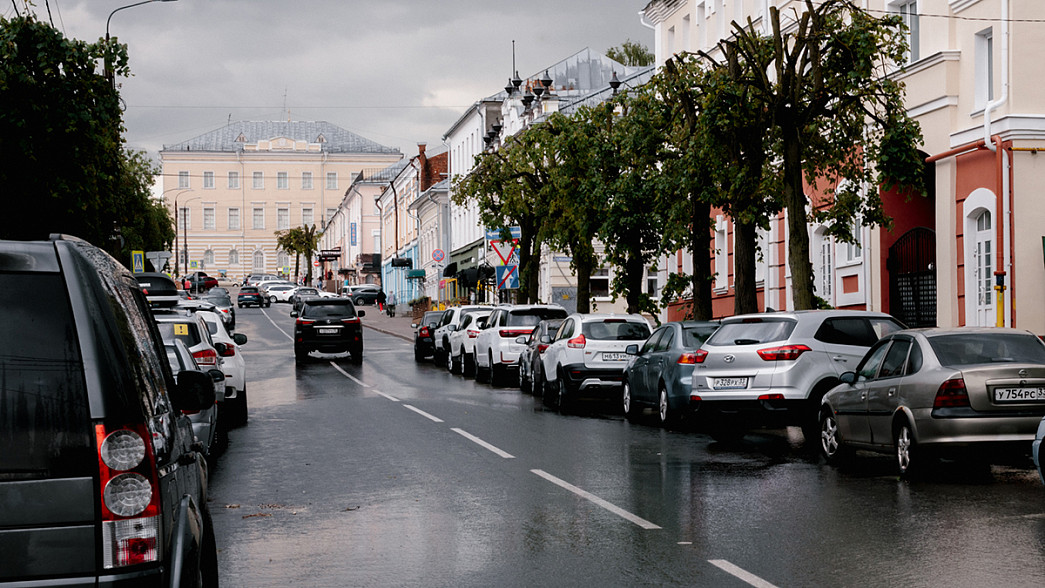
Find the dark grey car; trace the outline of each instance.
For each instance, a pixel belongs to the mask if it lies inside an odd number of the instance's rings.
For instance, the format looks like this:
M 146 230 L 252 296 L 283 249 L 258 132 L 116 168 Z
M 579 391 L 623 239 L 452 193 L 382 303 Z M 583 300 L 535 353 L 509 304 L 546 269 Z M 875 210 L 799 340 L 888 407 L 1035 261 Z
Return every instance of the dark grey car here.
M 628 351 L 633 357 L 625 373 L 622 401 L 625 417 L 635 421 L 645 407 L 656 407 L 659 422 L 663 425 L 688 414 L 694 367 L 700 361 L 699 348 L 718 328 L 718 321 L 685 321 L 667 323 L 655 331 L 643 345 L 629 346 Z
M 181 371 L 176 384 L 147 302 L 135 278 L 108 254 L 78 239 L 63 237 L 50 241 L 22 242 L 0 241 L 0 283 L 13 291 L 33 292 L 32 296 L 13 297 L 0 306 L 0 356 L 5 366 L 0 405 L 0 585 L 68 586 L 193 586 L 218 584 L 216 547 L 207 506 L 207 468 L 185 411 L 199 410 L 214 403 L 214 382 L 205 372 Z

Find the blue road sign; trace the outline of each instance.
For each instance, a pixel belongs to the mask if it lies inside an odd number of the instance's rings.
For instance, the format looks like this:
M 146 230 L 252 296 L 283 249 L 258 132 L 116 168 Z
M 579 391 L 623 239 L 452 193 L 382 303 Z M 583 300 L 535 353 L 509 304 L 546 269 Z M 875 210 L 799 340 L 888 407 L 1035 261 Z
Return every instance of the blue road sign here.
M 138 250 L 133 250 L 132 253 L 132 269 L 133 273 L 144 273 L 145 268 L 144 266 L 145 256 L 144 251 Z
M 505 265 L 503 266 L 495 266 L 498 289 L 519 289 L 519 276 L 518 265 Z

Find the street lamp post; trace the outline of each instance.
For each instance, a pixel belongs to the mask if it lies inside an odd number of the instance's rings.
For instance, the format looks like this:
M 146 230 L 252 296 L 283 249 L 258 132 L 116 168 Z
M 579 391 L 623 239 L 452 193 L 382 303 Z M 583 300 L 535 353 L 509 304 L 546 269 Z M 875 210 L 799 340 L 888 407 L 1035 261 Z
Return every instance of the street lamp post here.
M 106 46 L 106 51 L 108 51 L 108 47 L 110 39 L 109 27 L 112 16 L 117 12 L 140 5 L 156 2 L 169 2 L 177 0 L 144 0 L 142 1 L 119 7 L 112 11 L 109 15 L 106 22 L 106 32 L 105 36 Z M 107 52 L 105 59 L 105 74 L 106 78 L 110 83 L 115 90 L 115 83 L 114 74 Z
M 187 228 L 187 223 L 181 222 L 180 216 L 181 214 L 178 205 L 178 198 L 182 193 L 192 191 L 190 188 L 176 194 L 174 203 L 175 211 L 175 269 L 174 274 L 176 278 L 179 274 L 179 263 L 181 258 L 182 252 L 179 248 L 178 237 L 178 225 L 181 225 L 183 236 L 181 246 L 184 247 L 186 270 L 188 265 Z M 202 197 L 193 197 L 184 202 L 186 204 Z

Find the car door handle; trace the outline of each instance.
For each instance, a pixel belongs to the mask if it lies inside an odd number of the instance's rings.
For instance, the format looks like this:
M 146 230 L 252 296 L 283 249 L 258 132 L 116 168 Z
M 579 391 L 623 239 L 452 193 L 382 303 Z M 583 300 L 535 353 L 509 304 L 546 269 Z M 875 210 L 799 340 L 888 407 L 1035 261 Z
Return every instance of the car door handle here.
M 847 362 L 847 358 L 844 356 L 837 355 L 832 357 L 833 361 L 843 362 Z
M 892 388 L 889 388 L 887 395 L 891 397 L 896 395 L 896 388 L 894 387 L 890 387 Z
M 866 400 L 867 398 L 867 394 L 866 392 L 862 392 L 860 397 L 861 401 Z

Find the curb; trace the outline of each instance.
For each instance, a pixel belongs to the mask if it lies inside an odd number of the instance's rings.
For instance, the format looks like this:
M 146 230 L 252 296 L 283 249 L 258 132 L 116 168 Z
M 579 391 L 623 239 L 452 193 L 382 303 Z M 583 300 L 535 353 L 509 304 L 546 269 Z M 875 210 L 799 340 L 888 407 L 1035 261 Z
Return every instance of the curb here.
M 380 328 L 364 323 L 363 326 L 384 334 L 385 334 L 399 338 L 409 342 L 413 339 L 404 335 Z

